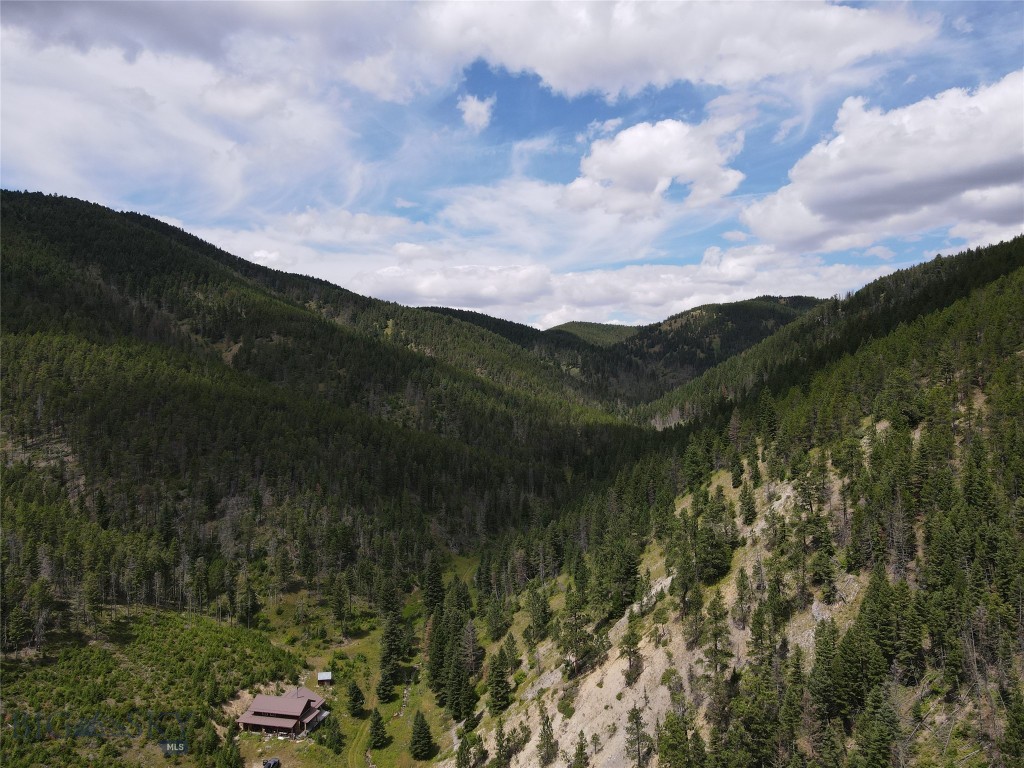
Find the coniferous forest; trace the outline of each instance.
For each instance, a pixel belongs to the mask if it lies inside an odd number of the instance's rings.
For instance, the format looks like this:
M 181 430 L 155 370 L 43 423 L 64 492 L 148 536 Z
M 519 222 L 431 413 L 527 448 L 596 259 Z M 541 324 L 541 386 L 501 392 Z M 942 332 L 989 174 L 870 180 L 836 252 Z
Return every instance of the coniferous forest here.
M 287 765 L 605 766 L 838 768 L 1020 766 L 1024 757 L 1024 238 L 935 259 L 829 300 L 774 296 L 698 308 L 639 329 L 576 322 L 545 331 L 467 311 L 400 306 L 246 262 L 161 221 L 68 198 L 6 191 L 2 193 L 0 636 L 2 651 L 0 758 L 5 766 L 251 765 L 276 755 Z M 320 670 L 333 672 L 325 723 L 308 739 L 281 741 L 238 732 L 234 722 L 255 694 L 315 683 Z M 167 741 L 186 742 L 186 754 L 164 757 Z

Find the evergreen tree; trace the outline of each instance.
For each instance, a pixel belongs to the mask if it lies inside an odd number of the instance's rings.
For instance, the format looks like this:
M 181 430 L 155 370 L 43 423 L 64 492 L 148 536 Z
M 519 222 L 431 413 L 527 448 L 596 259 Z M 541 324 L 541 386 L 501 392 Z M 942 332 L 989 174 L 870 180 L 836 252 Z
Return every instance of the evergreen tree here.
M 472 750 L 471 743 L 471 738 L 474 734 L 466 733 L 460 741 L 456 757 L 456 768 L 472 768 L 473 763 L 471 756 Z
M 334 588 L 331 600 L 331 605 L 335 620 L 337 621 L 341 628 L 342 633 L 347 633 L 349 624 L 351 603 L 351 597 L 347 581 L 345 577 L 344 573 L 339 573 L 334 580 Z
M 916 602 L 905 579 L 900 579 L 893 589 L 894 616 L 896 623 L 896 651 L 895 658 L 902 680 L 906 682 L 916 682 L 923 670 L 924 660 L 922 641 L 922 625 Z
M 741 567 L 736 577 L 736 597 L 731 610 L 732 619 L 740 629 L 745 629 L 750 616 L 751 609 L 755 600 L 755 594 L 746 568 Z
M 353 717 L 361 717 L 363 713 L 363 707 L 365 703 L 365 698 L 354 677 L 350 679 L 347 690 L 347 707 L 349 714 Z
M 757 511 L 753 489 L 749 483 L 744 483 L 741 490 L 740 497 L 740 510 L 743 521 L 745 525 L 752 525 L 756 519 Z
M 376 707 L 371 714 L 369 736 L 371 749 L 380 749 L 386 747 L 390 740 L 384 725 L 383 719 Z
M 435 746 L 429 726 L 421 712 L 417 710 L 414 717 L 410 745 L 410 753 L 415 760 L 428 760 L 433 754 L 435 750 Z
M 723 679 L 729 660 L 733 657 L 728 622 L 728 613 L 720 590 L 715 589 L 707 606 L 707 619 L 704 629 L 704 656 L 707 667 L 714 678 L 718 680 Z
M 638 661 L 639 657 L 639 646 L 641 638 L 639 616 L 635 611 L 631 611 L 628 618 L 627 627 L 620 641 L 620 651 L 627 659 L 627 667 L 625 675 L 627 685 L 633 685 L 640 672 Z
M 635 704 L 630 710 L 627 716 L 626 733 L 626 753 L 637 768 L 642 768 L 647 763 L 652 742 L 650 735 L 646 732 L 642 712 Z
M 859 768 L 889 768 L 893 765 L 892 750 L 899 735 L 899 721 L 889 693 L 884 686 L 876 686 L 868 694 L 864 711 L 858 721 L 855 734 L 856 740 L 856 752 L 850 764 Z
M 796 742 L 803 712 L 803 703 L 805 688 L 805 681 L 802 666 L 802 649 L 797 645 L 791 654 L 787 664 L 785 686 L 782 701 L 779 707 L 777 740 L 779 745 L 779 751 L 783 754 L 796 755 Z
M 1016 687 L 1008 692 L 1008 700 L 1006 706 L 1006 727 L 1000 748 L 1008 765 L 1024 765 L 1024 696 Z
M 399 662 L 403 649 L 403 632 L 400 618 L 397 613 L 389 613 L 386 618 L 385 627 L 381 637 L 380 677 L 376 690 L 379 701 L 384 702 L 390 701 L 394 694 Z
M 578 735 L 573 757 L 569 768 L 589 768 L 590 762 L 587 750 L 587 741 L 583 731 L 581 730 Z
M 541 719 L 538 750 L 538 756 L 541 766 L 546 766 L 551 764 L 556 759 L 559 749 L 558 741 L 554 738 L 552 723 L 551 719 L 541 704 L 540 707 L 540 719 Z
M 550 607 L 545 596 L 538 591 L 535 584 L 531 582 L 527 592 L 526 604 L 530 620 L 530 626 L 532 630 L 532 635 L 535 643 L 544 639 L 547 634 L 551 619 Z
M 671 709 L 666 715 L 658 734 L 658 743 L 659 765 L 665 768 L 698 768 L 699 764 L 691 748 L 691 740 L 692 724 L 687 717 Z
M 423 590 L 423 605 L 425 615 L 429 616 L 443 605 L 445 593 L 442 570 L 436 553 L 432 553 L 425 574 Z
M 808 688 L 810 693 L 813 711 L 820 723 L 827 724 L 829 720 L 837 715 L 839 710 L 838 698 L 834 687 L 833 668 L 837 647 L 838 631 L 833 620 L 829 618 L 819 622 L 815 628 L 815 662 L 808 681 Z
M 507 709 L 511 702 L 511 687 L 508 680 L 508 665 L 503 646 L 492 659 L 489 667 L 487 680 L 489 696 L 488 708 L 492 715 L 496 715 Z
M 567 588 L 565 601 L 559 635 L 559 645 L 564 655 L 570 678 L 575 676 L 591 652 L 592 648 L 592 638 L 587 629 L 587 617 L 578 592 L 570 584 Z
M 505 732 L 503 718 L 499 717 L 497 721 L 496 729 L 495 733 L 494 758 L 490 765 L 494 768 L 508 768 L 511 757 L 511 752 L 509 739 Z
M 336 754 L 341 755 L 344 749 L 345 738 L 338 721 L 337 717 L 328 716 L 319 726 L 314 733 L 314 740 Z
M 520 653 L 519 648 L 513 633 L 510 632 L 506 634 L 503 646 L 507 664 L 507 670 L 509 674 L 514 674 L 520 665 Z

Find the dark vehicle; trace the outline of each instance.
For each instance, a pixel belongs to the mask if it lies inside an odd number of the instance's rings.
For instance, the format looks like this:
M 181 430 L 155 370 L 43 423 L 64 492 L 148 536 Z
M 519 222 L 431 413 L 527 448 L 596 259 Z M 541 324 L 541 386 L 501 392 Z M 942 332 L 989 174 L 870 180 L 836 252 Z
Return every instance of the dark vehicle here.
M 280 759 L 276 758 L 271 758 L 263 761 L 263 768 L 281 768 L 281 763 Z

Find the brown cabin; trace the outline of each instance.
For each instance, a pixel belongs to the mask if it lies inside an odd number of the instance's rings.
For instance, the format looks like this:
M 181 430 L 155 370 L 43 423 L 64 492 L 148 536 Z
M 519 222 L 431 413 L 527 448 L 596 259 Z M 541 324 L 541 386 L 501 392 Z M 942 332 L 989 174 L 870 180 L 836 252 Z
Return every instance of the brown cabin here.
M 256 696 L 249 708 L 237 721 L 241 730 L 281 734 L 295 737 L 312 731 L 330 713 L 323 708 L 325 700 L 305 687 L 298 687 L 280 696 L 274 696 L 262 694 Z

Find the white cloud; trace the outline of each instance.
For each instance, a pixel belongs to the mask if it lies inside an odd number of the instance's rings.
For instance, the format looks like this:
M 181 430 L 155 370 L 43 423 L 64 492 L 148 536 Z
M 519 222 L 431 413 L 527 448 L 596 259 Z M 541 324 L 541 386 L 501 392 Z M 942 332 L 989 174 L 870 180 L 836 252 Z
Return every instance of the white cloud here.
M 742 147 L 743 135 L 738 129 L 738 120 L 712 119 L 698 125 L 691 125 L 678 120 L 664 120 L 654 124 L 640 123 L 623 130 L 610 139 L 600 139 L 592 143 L 589 154 L 580 162 L 581 175 L 568 186 L 567 193 L 573 204 L 582 207 L 599 206 L 610 212 L 633 216 L 650 216 L 658 213 L 670 186 L 675 183 L 690 187 L 684 204 L 691 207 L 713 204 L 736 189 L 744 177 L 742 173 L 726 166 Z
M 446 266 L 419 270 L 408 267 L 388 267 L 363 275 L 356 289 L 414 305 L 444 305 L 480 310 L 547 328 L 571 320 L 603 320 L 615 316 L 632 323 L 650 323 L 701 304 L 734 301 L 761 294 L 830 296 L 857 288 L 875 277 L 895 269 L 896 265 L 865 267 L 823 263 L 819 258 L 782 255 L 769 246 L 746 246 L 730 249 L 709 248 L 699 265 L 639 265 L 559 274 L 537 264 Z
M 4 10 L 5 23 L 29 27 L 40 40 L 77 45 L 83 51 L 94 45 L 116 45 L 133 56 L 145 49 L 198 57 L 213 62 L 248 56 L 247 67 L 259 66 L 259 59 L 267 60 L 265 72 L 282 63 L 284 72 L 305 61 L 311 74 L 322 71 L 387 100 L 405 101 L 432 88 L 454 83 L 465 66 L 480 59 L 513 72 L 533 72 L 552 90 L 571 97 L 595 90 L 611 98 L 685 80 L 732 88 L 781 77 L 809 75 L 819 81 L 885 53 L 904 53 L 936 36 L 941 26 L 936 19 L 914 17 L 912 8 L 879 6 L 859 8 L 812 2 L 781 6 L 773 3 L 639 3 L 619 2 L 479 3 L 453 2 L 409 5 L 402 3 L 225 4 L 186 14 L 173 4 L 13 4 Z M 245 36 L 265 40 L 272 37 L 292 41 L 303 56 L 280 61 Z
M 790 183 L 745 209 L 740 218 L 760 239 L 788 249 L 821 251 L 863 247 L 890 236 L 904 236 L 951 225 L 986 240 L 1024 227 L 1024 72 L 1013 72 L 997 83 L 971 91 L 952 89 L 913 104 L 887 112 L 867 107 L 863 99 L 849 97 L 840 109 L 834 126 L 835 136 L 814 146 L 790 171 Z
M 496 96 L 492 96 L 482 100 L 472 95 L 467 95 L 460 98 L 457 105 L 462 114 L 463 122 L 475 133 L 481 133 L 490 123 L 493 108 L 496 102 Z
M 179 207 L 184 199 L 202 219 L 268 197 L 279 199 L 317 176 L 359 168 L 347 149 L 351 133 L 318 92 L 286 91 L 281 83 L 223 71 L 202 60 L 177 54 L 140 51 L 133 58 L 112 47 L 69 48 L 64 46 L 37 46 L 25 30 L 3 27 L 3 164 L 5 184 L 45 189 L 120 206 L 137 196 L 172 201 Z M 158 212 L 168 213 L 167 205 L 154 204 Z
M 433 4 L 422 8 L 425 24 L 421 27 L 422 41 L 438 53 L 446 53 L 462 64 L 480 58 L 514 72 L 535 72 L 550 89 L 572 97 L 594 90 L 613 98 L 621 94 L 636 94 L 650 85 L 661 87 L 681 80 L 733 87 L 775 77 L 811 73 L 820 78 L 884 52 L 905 50 L 935 35 L 935 24 L 912 19 L 904 11 L 876 8 L 862 9 L 813 3 L 779 6 L 769 3 L 593 3 L 505 4 L 467 3 Z

